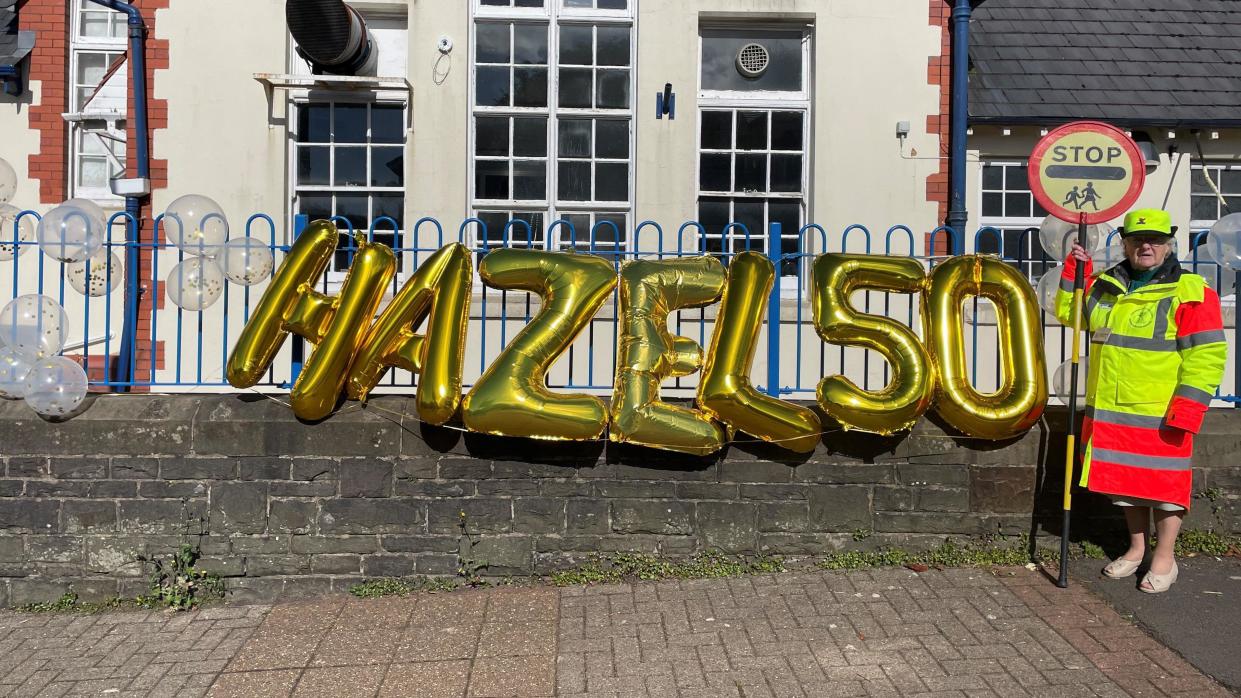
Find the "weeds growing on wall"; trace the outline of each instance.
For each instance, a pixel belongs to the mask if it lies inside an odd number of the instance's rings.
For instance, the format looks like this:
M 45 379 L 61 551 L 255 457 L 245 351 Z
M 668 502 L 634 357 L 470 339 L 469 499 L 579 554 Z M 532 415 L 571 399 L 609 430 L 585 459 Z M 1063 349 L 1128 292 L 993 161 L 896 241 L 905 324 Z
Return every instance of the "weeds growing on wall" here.
M 225 591 L 223 581 L 219 576 L 194 567 L 200 556 L 199 548 L 184 543 L 167 561 L 157 558 L 139 557 L 140 561 L 151 565 L 150 593 L 137 598 L 138 604 L 146 608 L 165 607 L 176 610 L 186 610 L 194 608 L 204 602 L 223 598 Z

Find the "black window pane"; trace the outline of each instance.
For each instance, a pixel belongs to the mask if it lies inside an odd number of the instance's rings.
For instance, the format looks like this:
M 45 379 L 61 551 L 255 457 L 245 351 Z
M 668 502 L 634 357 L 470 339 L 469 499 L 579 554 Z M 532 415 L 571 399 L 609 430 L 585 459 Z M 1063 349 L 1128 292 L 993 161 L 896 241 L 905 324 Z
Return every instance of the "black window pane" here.
M 589 214 L 567 214 L 561 217 L 566 220 L 571 225 L 571 230 L 561 226 L 560 230 L 560 234 L 563 239 L 574 244 L 580 248 L 585 249 L 590 236 L 590 232 L 591 218 Z M 567 240 L 571 234 L 573 240 Z
M 1005 188 L 1009 190 L 1028 190 L 1029 186 L 1027 176 L 1027 169 L 1023 166 L 1010 166 L 1005 169 Z
M 1223 194 L 1241 194 L 1241 170 L 1228 169 L 1220 171 L 1219 175 L 1220 189 Z
M 738 112 L 736 133 L 737 149 L 742 150 L 766 150 L 768 145 L 767 130 L 767 112 Z
M 608 27 L 600 26 L 597 30 L 597 65 L 626 66 L 630 65 L 630 29 L 626 27 Z
M 598 8 L 600 9 L 623 10 L 627 8 L 627 0 L 598 0 Z
M 733 227 L 730 231 L 730 236 L 736 238 L 733 247 L 734 252 L 747 250 L 764 251 L 765 247 L 764 243 L 767 233 L 765 228 L 764 211 L 765 203 L 761 200 L 736 200 L 734 204 L 734 222 L 742 225 Z
M 701 147 L 708 149 L 730 149 L 732 145 L 732 112 L 718 111 L 703 111 L 702 116 L 702 124 Z
M 1213 195 L 1211 196 L 1195 196 L 1191 197 L 1191 219 L 1196 220 L 1216 220 L 1218 216 L 1217 202 Z
M 376 143 L 405 143 L 404 111 L 402 107 L 373 105 L 371 111 L 371 142 Z
M 330 219 L 333 214 L 333 207 L 331 195 L 325 194 L 301 194 L 299 197 L 299 213 L 307 216 L 310 221 Z
M 368 180 L 367 165 L 367 153 L 365 148 L 336 148 L 335 159 L 334 186 L 365 186 Z
M 1235 196 L 1228 196 L 1226 199 L 1226 204 L 1222 213 L 1225 215 L 1233 213 L 1241 212 L 1241 197 Z
M 1030 205 L 1031 195 L 1024 193 L 1009 193 L 1005 195 L 1005 216 L 1014 217 L 1027 217 L 1031 215 L 1031 209 Z
M 334 142 L 339 143 L 367 143 L 367 109 L 366 105 L 337 104 L 334 108 L 335 115 L 334 134 Z
M 386 217 L 395 221 L 398 230 L 404 229 L 404 194 L 378 194 L 373 197 L 374 213 L 375 219 Z M 376 228 L 386 230 L 391 229 L 391 224 L 386 221 L 376 224 Z
M 511 0 L 481 0 L 481 5 L 486 6 L 510 6 Z
M 496 212 L 480 212 L 477 217 L 482 220 L 484 225 L 482 229 L 478 231 L 479 239 L 491 243 L 498 243 L 502 240 L 503 230 L 509 218 L 508 213 Z
M 799 112 L 773 112 L 771 116 L 771 132 L 772 148 L 776 150 L 803 150 L 803 114 Z
M 1194 169 L 1191 174 L 1191 193 L 1198 194 L 1198 193 L 1205 194 L 1212 192 L 1211 186 L 1208 182 L 1208 177 L 1214 182 L 1218 184 L 1219 176 L 1217 171 L 1208 169 Z
M 566 7 L 571 8 L 593 8 L 593 0 L 565 0 Z
M 629 159 L 629 122 L 616 120 L 596 120 L 596 137 L 595 144 L 596 156 L 602 158 L 618 158 Z
M 623 163 L 597 163 L 595 174 L 595 199 L 599 201 L 628 201 L 628 165 Z
M 768 204 L 769 223 L 781 223 L 781 235 L 787 246 L 782 246 L 787 252 L 794 253 L 798 250 L 797 236 L 800 226 L 801 206 L 800 202 L 773 201 Z
M 771 192 L 796 192 L 801 191 L 802 155 L 771 155 Z
M 547 119 L 543 117 L 515 117 L 513 121 L 513 155 L 524 156 L 547 157 Z
M 544 7 L 544 0 L 515 0 L 515 7 L 531 7 L 540 8 Z
M 559 147 L 558 152 L 561 157 L 591 157 L 591 119 L 562 119 L 559 124 Z
M 394 187 L 401 186 L 403 182 L 403 148 L 395 147 L 377 147 L 372 150 L 371 158 L 372 162 L 372 186 L 383 187 Z
M 513 176 L 514 198 L 524 200 L 541 200 L 546 198 L 546 163 L 542 161 L 530 161 L 516 160 L 513 164 Z
M 330 106 L 321 104 L 307 104 L 299 109 L 298 142 L 326 143 L 330 141 Z
M 482 199 L 509 199 L 509 165 L 507 161 L 500 161 L 478 160 L 475 167 L 476 171 L 475 196 Z
M 1003 209 L 1003 195 L 999 193 L 984 193 L 982 196 L 982 215 L 1000 217 L 1004 216 Z
M 514 68 L 514 105 L 522 107 L 547 107 L 547 68 Z
M 593 38 L 592 26 L 563 26 L 560 32 L 560 64 L 592 65 L 592 46 Z
M 559 106 L 573 108 L 587 108 L 591 107 L 592 75 L 591 69 L 581 68 L 561 68 L 559 72 L 560 77 L 559 94 Z
M 547 25 L 514 24 L 513 33 L 513 62 L 519 64 L 547 64 Z
M 478 24 L 476 31 L 476 61 L 480 63 L 508 63 L 510 55 L 510 26 L 506 24 Z
M 297 184 L 302 185 L 326 185 L 330 183 L 330 148 L 323 146 L 303 146 L 298 149 L 298 167 Z
M 996 165 L 985 165 L 983 168 L 983 188 L 990 190 L 998 190 L 1003 188 L 1003 167 Z M 983 214 L 987 216 L 993 214 Z
M 767 160 L 766 155 L 737 154 L 736 159 L 736 168 L 734 184 L 734 190 L 741 192 L 767 192 L 767 174 L 766 170 Z
M 623 242 L 626 230 L 626 216 L 618 214 L 599 214 L 590 234 L 593 235 L 596 246 L 605 244 L 613 245 L 619 242 Z M 591 239 L 588 234 L 587 240 Z
M 1047 216 L 1048 214 L 1047 210 L 1036 200 L 1032 200 L 1033 212 L 1033 216 L 1042 218 Z
M 715 154 L 705 153 L 700 156 L 700 189 L 707 191 L 730 191 L 731 173 L 730 155 L 726 154 Z
M 719 238 L 730 219 L 730 205 L 727 199 L 705 198 L 699 201 L 698 212 L 698 222 L 702 224 L 704 231 L 705 245 L 700 237 L 699 242 L 701 246 L 697 249 L 713 252 L 720 252 L 722 248 Z
M 365 195 L 343 195 L 337 197 L 336 206 L 336 215 L 347 219 L 355 231 L 366 232 L 370 227 L 369 204 L 369 197 Z
M 598 77 L 596 107 L 603 109 L 607 108 L 624 109 L 629 108 L 629 70 L 598 70 Z
M 476 103 L 480 106 L 510 106 L 510 70 L 505 67 L 478 67 L 476 71 Z
M 476 154 L 487 156 L 507 156 L 509 152 L 509 119 L 505 117 L 485 117 L 481 116 L 477 118 L 476 135 Z
M 509 234 L 510 244 L 523 247 L 540 246 L 544 238 L 544 214 L 529 212 L 515 212 L 512 217 L 513 222 Z
M 567 161 L 558 163 L 558 175 L 559 179 L 558 192 L 560 199 L 570 201 L 585 201 L 589 199 L 591 194 L 590 167 L 590 162 L 580 162 Z

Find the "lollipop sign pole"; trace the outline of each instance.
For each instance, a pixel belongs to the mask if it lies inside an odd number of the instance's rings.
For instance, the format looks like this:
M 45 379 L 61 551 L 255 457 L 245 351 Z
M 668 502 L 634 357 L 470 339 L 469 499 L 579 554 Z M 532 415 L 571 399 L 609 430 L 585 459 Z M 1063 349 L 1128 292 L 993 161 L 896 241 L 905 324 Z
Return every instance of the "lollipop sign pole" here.
M 1121 216 L 1133 203 L 1142 190 L 1145 174 L 1144 160 L 1132 138 L 1115 127 L 1101 122 L 1081 121 L 1064 125 L 1050 132 L 1037 143 L 1030 157 L 1028 166 L 1032 195 L 1050 214 L 1068 223 L 1077 222 L 1077 243 L 1089 250 L 1087 227 Z M 1068 399 L 1069 426 L 1066 446 L 1059 576 L 1056 583 L 1061 589 L 1068 586 L 1068 557 L 1074 466 L 1078 450 L 1077 394 L 1085 273 L 1084 264 L 1079 261 L 1075 268 L 1071 317 L 1072 336 L 1071 373 Z

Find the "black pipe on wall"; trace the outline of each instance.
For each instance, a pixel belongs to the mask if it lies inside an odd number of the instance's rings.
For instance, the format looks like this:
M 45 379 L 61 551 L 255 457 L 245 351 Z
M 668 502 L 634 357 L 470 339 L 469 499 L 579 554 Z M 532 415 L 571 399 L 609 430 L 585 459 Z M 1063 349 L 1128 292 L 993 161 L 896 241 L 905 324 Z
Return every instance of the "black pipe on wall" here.
M 286 22 L 296 44 L 296 52 L 310 63 L 314 74 L 357 75 L 375 75 L 377 52 L 372 38 L 361 15 L 342 0 L 286 0 Z

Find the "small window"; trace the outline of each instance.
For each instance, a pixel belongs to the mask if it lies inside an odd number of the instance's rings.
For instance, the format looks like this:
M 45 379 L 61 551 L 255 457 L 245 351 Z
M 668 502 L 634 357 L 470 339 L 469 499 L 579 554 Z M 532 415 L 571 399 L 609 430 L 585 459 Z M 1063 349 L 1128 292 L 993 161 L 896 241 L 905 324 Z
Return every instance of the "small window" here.
M 710 30 L 702 33 L 702 90 L 710 92 L 780 92 L 801 93 L 805 91 L 805 32 L 797 31 Z M 763 59 L 761 66 L 756 62 L 760 55 Z

